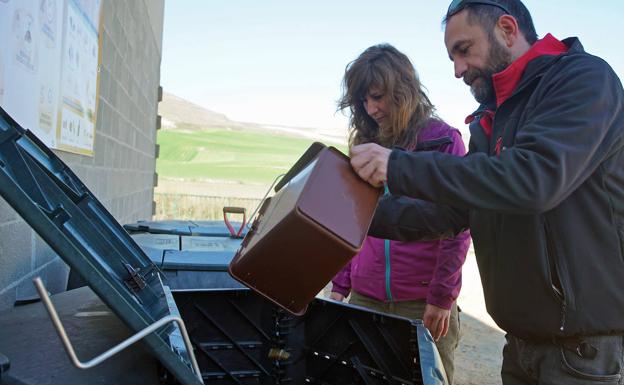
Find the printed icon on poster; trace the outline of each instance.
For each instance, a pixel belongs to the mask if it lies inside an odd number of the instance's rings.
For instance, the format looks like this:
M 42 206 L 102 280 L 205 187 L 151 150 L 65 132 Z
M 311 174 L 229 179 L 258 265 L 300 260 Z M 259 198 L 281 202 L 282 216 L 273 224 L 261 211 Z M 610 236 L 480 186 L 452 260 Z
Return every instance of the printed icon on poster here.
M 36 39 L 39 34 L 35 32 L 35 19 L 29 11 L 24 9 L 16 9 L 13 16 L 13 20 L 12 24 L 14 61 L 21 67 L 33 73 L 37 71 L 37 43 Z
M 39 20 L 43 37 L 48 48 L 53 48 L 56 46 L 57 36 L 57 0 L 40 0 L 39 13 Z

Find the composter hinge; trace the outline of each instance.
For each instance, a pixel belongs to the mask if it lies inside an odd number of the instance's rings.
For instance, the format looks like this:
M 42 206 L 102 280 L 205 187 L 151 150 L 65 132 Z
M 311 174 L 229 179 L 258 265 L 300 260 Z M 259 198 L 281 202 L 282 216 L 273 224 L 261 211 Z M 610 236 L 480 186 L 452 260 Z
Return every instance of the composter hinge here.
M 144 273 L 140 268 L 136 269 L 127 263 L 123 263 L 125 268 L 129 274 L 129 276 L 123 280 L 128 288 L 134 292 L 138 292 L 144 289 L 147 285 L 146 277 L 153 269 L 153 267 L 146 268 Z

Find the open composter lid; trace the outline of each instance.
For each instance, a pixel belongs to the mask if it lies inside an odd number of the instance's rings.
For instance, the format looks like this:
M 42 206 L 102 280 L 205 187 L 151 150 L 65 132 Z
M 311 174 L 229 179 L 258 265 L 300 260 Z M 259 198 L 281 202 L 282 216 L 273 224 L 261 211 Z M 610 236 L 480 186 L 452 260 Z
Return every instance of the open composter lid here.
M 19 125 L 0 107 L 0 194 L 59 256 L 82 276 L 103 301 L 134 331 L 139 331 L 168 315 L 178 315 L 176 306 L 168 288 L 162 284 L 160 272 L 126 232 L 72 171 L 48 148 L 31 133 Z M 193 370 L 189 354 L 181 340 L 179 328 L 174 324 L 169 324 L 144 339 L 151 352 L 184 384 L 201 384 Z

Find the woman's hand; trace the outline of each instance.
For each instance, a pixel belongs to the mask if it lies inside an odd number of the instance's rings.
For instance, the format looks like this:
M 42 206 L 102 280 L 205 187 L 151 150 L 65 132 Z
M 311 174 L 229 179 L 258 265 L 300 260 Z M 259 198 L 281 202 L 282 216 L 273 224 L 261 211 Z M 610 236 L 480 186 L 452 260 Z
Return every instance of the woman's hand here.
M 345 298 L 344 295 L 341 294 L 336 292 L 331 292 L 329 298 L 336 301 L 342 302 L 344 299 Z
M 425 326 L 430 332 L 434 340 L 438 341 L 440 337 L 444 337 L 448 333 L 451 311 L 451 310 L 444 309 L 427 303 L 423 317 L 423 321 Z

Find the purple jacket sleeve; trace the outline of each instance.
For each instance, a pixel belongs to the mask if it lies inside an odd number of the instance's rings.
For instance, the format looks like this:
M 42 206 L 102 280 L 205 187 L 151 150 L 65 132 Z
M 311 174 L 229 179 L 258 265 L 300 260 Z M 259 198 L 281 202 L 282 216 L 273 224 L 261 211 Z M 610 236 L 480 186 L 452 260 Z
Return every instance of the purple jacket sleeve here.
M 452 129 L 449 134 L 451 138 L 452 142 L 443 146 L 438 151 L 441 152 L 459 156 L 464 156 L 466 153 L 466 149 L 462 138 L 460 132 L 456 129 Z
M 340 270 L 332 280 L 332 287 L 331 291 L 336 292 L 344 296 L 348 296 L 351 290 L 351 280 L 350 276 L 351 270 L 351 261 L 341 270 Z
M 437 263 L 429 287 L 427 299 L 427 303 L 449 310 L 459 294 L 461 287 L 461 271 L 470 243 L 470 234 L 468 230 L 453 238 L 441 240 Z M 452 142 L 439 150 L 442 152 L 462 156 L 466 153 L 465 147 L 460 134 L 455 130 L 451 131 Z
M 430 283 L 427 298 L 427 303 L 446 309 L 450 309 L 453 303 L 457 298 L 461 289 L 462 277 L 461 270 L 466 258 L 467 253 L 470 243 L 470 231 L 466 231 L 451 239 L 445 239 L 440 241 L 440 251 L 438 255 L 438 259 L 431 282 Z

